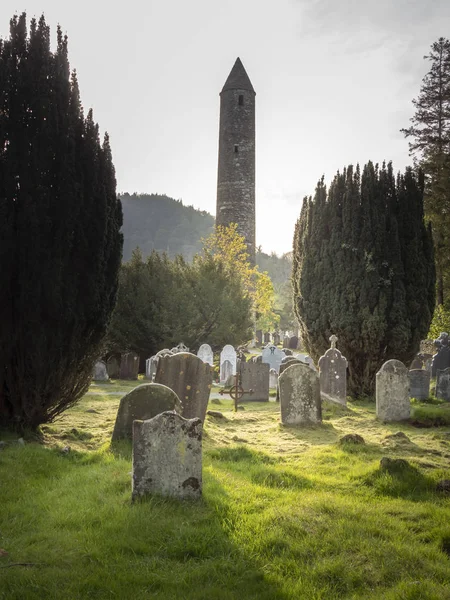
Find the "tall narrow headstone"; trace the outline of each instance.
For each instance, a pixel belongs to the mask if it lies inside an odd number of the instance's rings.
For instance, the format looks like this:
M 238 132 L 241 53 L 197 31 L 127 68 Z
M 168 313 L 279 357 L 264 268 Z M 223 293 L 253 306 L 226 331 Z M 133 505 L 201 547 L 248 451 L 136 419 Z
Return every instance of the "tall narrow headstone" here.
M 263 341 L 263 335 L 261 330 L 257 330 L 256 333 L 256 341 L 258 345 L 262 345 Z
M 408 371 L 405 365 L 401 362 L 397 360 L 389 360 L 383 364 L 380 370 L 376 375 L 376 414 L 379 419 L 386 422 L 407 420 L 410 416 L 410 407 L 409 386 Z
M 270 337 L 270 333 L 269 332 L 265 332 L 263 338 L 263 343 L 266 344 L 266 345 L 271 343 Z
M 229 345 L 225 345 L 220 355 L 220 382 L 225 382 L 230 373 L 229 374 L 229 370 L 225 375 L 224 365 L 227 360 L 231 365 L 231 375 L 235 375 L 237 371 L 237 355 L 236 351 L 233 346 Z M 228 369 L 228 365 L 226 368 Z
M 213 366 L 214 365 L 213 360 L 213 352 L 210 345 L 206 344 L 202 344 L 199 349 L 197 353 L 197 355 L 203 362 L 207 363 L 211 366 Z
M 106 363 L 103 361 L 97 361 L 94 366 L 93 381 L 108 381 L 109 379 Z
M 450 354 L 449 337 L 448 333 L 444 332 L 440 334 L 438 339 L 434 342 L 437 349 L 437 353 L 433 356 L 432 363 L 432 377 L 436 377 L 438 369 L 442 371 L 450 367 Z
M 280 335 L 278 332 L 274 332 L 273 335 L 273 344 L 275 345 L 279 345 L 281 340 Z
M 278 374 L 276 370 L 274 369 L 270 369 L 269 374 L 269 388 L 274 389 L 278 388 L 277 387 L 278 381 Z
M 225 360 L 221 365 L 220 374 L 220 383 L 222 383 L 226 385 L 230 385 L 229 381 L 232 381 L 234 376 L 233 372 L 233 368 L 232 364 L 229 360 Z
M 119 359 L 115 356 L 110 356 L 107 361 L 107 369 L 108 375 L 111 379 L 115 379 L 119 378 L 120 372 L 120 363 Z
M 346 406 L 346 380 L 347 360 L 336 347 L 337 336 L 333 335 L 330 338 L 331 346 L 319 360 L 320 391 L 329 399 L 334 400 Z
M 151 380 L 152 381 L 153 381 L 156 371 L 158 360 L 159 360 L 155 354 L 154 356 L 153 356 L 146 360 L 146 378 Z
M 155 383 L 159 383 L 165 385 L 174 391 L 178 396 L 182 404 L 182 415 L 186 418 L 192 418 L 197 417 L 204 421 L 206 413 L 212 382 L 212 370 L 209 364 L 204 363 L 200 358 L 190 353 L 177 353 L 170 356 L 163 356 L 159 360 L 155 377 Z
M 122 439 L 132 439 L 132 426 L 134 420 L 148 420 L 163 412 L 175 410 L 176 412 L 181 414 L 182 410 L 181 402 L 175 392 L 166 386 L 153 383 L 139 385 L 121 398 L 112 437 L 112 442 Z
M 450 402 L 450 368 L 445 368 L 447 369 L 437 371 L 436 384 L 436 397 Z
M 293 349 L 297 349 L 298 345 L 298 336 L 295 336 L 295 335 L 291 337 L 289 341 L 289 348 L 295 350 Z
M 424 400 L 429 397 L 430 383 L 430 372 L 424 369 L 411 369 L 408 373 L 410 388 L 410 398 L 415 398 L 419 400 Z
M 279 377 L 278 382 L 278 386 L 280 398 L 281 420 L 283 424 L 303 424 L 320 423 L 322 419 L 319 378 L 317 373 L 313 371 L 305 364 L 291 364 Z
M 200 498 L 202 491 L 202 423 L 200 419 L 196 418 L 188 420 L 173 412 L 164 412 L 149 420 L 135 420 L 133 424 L 132 485 L 132 498 L 149 494 L 157 494 L 165 496 L 180 498 Z

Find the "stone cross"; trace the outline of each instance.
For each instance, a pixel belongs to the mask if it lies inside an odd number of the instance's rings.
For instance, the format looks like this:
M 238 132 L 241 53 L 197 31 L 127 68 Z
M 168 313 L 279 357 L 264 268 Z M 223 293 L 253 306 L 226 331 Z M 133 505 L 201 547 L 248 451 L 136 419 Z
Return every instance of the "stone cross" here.
M 330 336 L 329 340 L 331 343 L 331 349 L 335 349 L 336 347 L 336 342 L 338 341 L 338 337 L 334 334 Z

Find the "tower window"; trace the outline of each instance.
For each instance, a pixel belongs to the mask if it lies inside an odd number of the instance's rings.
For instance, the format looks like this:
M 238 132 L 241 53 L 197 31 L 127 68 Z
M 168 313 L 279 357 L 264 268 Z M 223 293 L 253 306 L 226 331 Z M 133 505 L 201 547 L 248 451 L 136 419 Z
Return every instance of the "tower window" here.
M 244 97 L 243 95 L 239 95 L 238 100 L 238 102 L 239 106 L 243 106 L 244 104 Z
M 238 145 L 234 145 L 234 153 L 238 153 L 239 149 Z

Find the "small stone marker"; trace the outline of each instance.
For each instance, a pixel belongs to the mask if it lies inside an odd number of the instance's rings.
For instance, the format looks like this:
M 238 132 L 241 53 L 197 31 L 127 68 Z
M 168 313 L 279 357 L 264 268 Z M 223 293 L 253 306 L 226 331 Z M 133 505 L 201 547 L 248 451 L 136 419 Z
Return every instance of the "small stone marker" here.
M 346 358 L 342 356 L 341 352 L 336 348 L 337 336 L 333 335 L 329 338 L 331 346 L 319 360 L 320 389 L 322 393 L 326 395 L 327 399 L 331 399 L 336 401 L 343 405 L 346 405 L 346 372 L 348 363 Z
M 103 361 L 97 361 L 94 366 L 93 381 L 108 381 L 109 379 L 106 363 Z
M 164 412 L 149 420 L 135 420 L 133 424 L 133 451 L 132 462 L 133 466 L 132 495 L 133 499 L 148 494 L 159 494 L 165 496 L 180 498 L 200 498 L 202 491 L 202 423 L 200 419 L 196 418 L 188 420 L 173 412 Z
M 415 398 L 419 400 L 424 400 L 429 397 L 430 383 L 430 372 L 420 368 L 416 369 L 409 370 L 408 374 L 410 387 L 410 398 Z
M 437 370 L 436 385 L 436 397 L 450 402 L 450 368 L 447 368 L 443 370 Z
M 119 378 L 120 372 L 120 363 L 119 359 L 115 356 L 112 356 L 108 358 L 107 363 L 107 369 L 108 375 L 111 379 L 115 379 Z
M 408 371 L 405 365 L 401 362 L 397 360 L 389 360 L 383 364 L 380 370 L 376 375 L 376 414 L 379 419 L 386 422 L 407 420 L 410 416 L 409 386 Z
M 212 382 L 212 370 L 209 364 L 205 363 L 195 355 L 190 353 L 177 353 L 170 356 L 163 356 L 159 360 L 155 377 L 155 383 L 160 383 L 172 389 L 178 396 L 182 404 L 182 415 L 186 418 L 200 418 L 203 423 L 205 418 Z
M 202 344 L 199 349 L 197 353 L 197 355 L 202 361 L 207 363 L 211 366 L 213 366 L 214 365 L 213 360 L 213 352 L 210 345 L 206 344 Z
M 278 388 L 280 396 L 281 420 L 283 424 L 305 424 L 320 423 L 322 419 L 319 377 L 317 373 L 304 364 L 292 364 L 279 376 L 278 383 Z
M 270 369 L 269 374 L 269 388 L 275 389 L 277 388 L 278 378 L 278 374 L 276 370 L 274 369 Z
M 285 355 L 283 351 L 272 344 L 268 344 L 270 345 L 265 346 L 262 352 L 262 362 L 270 365 L 270 369 L 275 369 L 279 373 L 280 366 Z
M 121 355 L 119 378 L 122 379 L 137 380 L 138 376 L 139 368 L 139 356 L 132 352 Z
M 112 441 L 114 442 L 120 439 L 131 439 L 132 435 L 132 425 L 134 420 L 145 420 L 150 419 L 163 412 L 176 410 L 174 411 L 181 413 L 182 407 L 179 399 L 175 392 L 166 386 L 153 383 L 139 385 L 131 391 L 120 400 L 120 402 L 112 437 Z
M 240 364 L 241 385 L 244 390 L 252 390 L 252 393 L 244 393 L 241 401 L 269 401 L 269 374 L 270 368 L 268 364 L 262 363 L 249 362 Z
M 220 355 L 220 382 L 225 382 L 230 374 L 235 375 L 237 371 L 237 355 L 236 351 L 233 346 L 229 345 L 225 345 Z M 230 362 L 231 368 L 231 374 L 229 366 L 223 367 L 226 361 Z M 228 369 L 225 374 L 224 368 Z

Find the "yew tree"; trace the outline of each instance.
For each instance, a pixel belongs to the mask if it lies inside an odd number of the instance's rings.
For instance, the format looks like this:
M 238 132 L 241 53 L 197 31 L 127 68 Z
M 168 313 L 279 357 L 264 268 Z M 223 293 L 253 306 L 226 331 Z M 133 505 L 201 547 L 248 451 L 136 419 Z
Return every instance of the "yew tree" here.
M 120 230 L 122 218 L 108 136 L 102 142 L 91 112 L 85 117 L 81 105 L 76 75 L 70 72 L 66 39 L 58 27 L 56 51 L 50 49 L 50 32 L 44 18 L 32 21 L 27 32 L 26 15 L 11 18 L 9 39 L 0 39 L 0 260 L 2 276 L 0 291 L 0 425 L 19 430 L 36 427 L 52 420 L 81 397 L 87 390 L 96 358 L 115 302 L 122 245 Z

